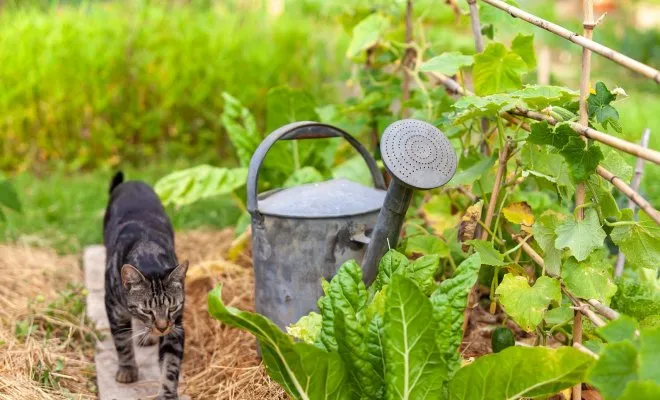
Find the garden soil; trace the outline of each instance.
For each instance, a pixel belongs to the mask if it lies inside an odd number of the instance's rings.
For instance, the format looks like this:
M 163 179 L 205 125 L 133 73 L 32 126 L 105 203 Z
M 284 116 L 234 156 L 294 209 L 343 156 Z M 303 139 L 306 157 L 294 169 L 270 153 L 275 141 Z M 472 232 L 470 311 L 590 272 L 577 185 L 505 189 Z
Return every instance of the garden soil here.
M 82 287 L 82 273 L 80 256 L 60 256 L 52 250 L 18 245 L 0 245 L 0 398 L 11 400 L 72 399 L 96 398 L 95 373 L 93 360 L 95 331 L 84 318 L 85 291 Z M 185 320 L 186 339 L 182 386 L 191 399 L 263 399 L 276 400 L 288 397 L 268 376 L 256 355 L 256 341 L 251 334 L 222 325 L 209 316 L 207 310 L 207 293 L 222 282 L 224 304 L 254 312 L 254 287 L 249 245 L 240 252 L 234 261 L 228 261 L 227 253 L 235 240 L 232 230 L 219 231 L 193 231 L 176 234 L 177 253 L 180 260 L 188 259 L 191 265 L 187 276 Z M 491 316 L 483 307 L 477 307 L 472 313 L 461 351 L 466 362 L 473 358 L 490 352 L 490 325 L 501 320 L 501 312 Z M 518 328 L 512 325 L 520 341 L 530 340 Z

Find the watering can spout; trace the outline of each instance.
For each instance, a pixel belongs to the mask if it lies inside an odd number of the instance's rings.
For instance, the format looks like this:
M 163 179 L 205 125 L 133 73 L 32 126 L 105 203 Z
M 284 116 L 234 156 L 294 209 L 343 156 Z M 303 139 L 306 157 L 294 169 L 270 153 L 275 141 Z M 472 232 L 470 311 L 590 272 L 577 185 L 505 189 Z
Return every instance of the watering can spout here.
M 381 139 L 380 149 L 384 165 L 392 177 L 386 196 L 368 245 L 362 265 L 364 271 L 370 272 L 364 279 L 368 283 L 374 280 L 377 269 L 377 265 L 384 254 L 390 249 L 396 247 L 402 226 L 415 189 L 426 190 L 441 187 L 451 179 L 456 171 L 457 157 L 452 145 L 443 133 L 433 125 L 422 121 L 411 119 L 397 121 L 387 127 Z

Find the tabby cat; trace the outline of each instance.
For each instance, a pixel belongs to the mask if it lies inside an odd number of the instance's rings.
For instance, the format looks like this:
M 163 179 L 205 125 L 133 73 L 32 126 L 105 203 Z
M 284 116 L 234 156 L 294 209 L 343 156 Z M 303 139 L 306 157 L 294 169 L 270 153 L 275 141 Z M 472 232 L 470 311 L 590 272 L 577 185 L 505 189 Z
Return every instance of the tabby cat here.
M 133 340 L 137 339 L 139 346 L 155 344 L 154 337 L 158 339 L 161 375 L 158 399 L 177 399 L 180 368 L 184 347 L 183 311 L 184 307 L 184 281 L 188 266 L 188 261 L 178 264 L 175 253 L 173 229 L 158 197 L 147 184 L 137 181 L 125 181 L 121 171 L 113 177 L 110 187 L 110 197 L 104 219 L 104 243 L 106 248 L 105 305 L 118 358 L 117 381 L 123 383 L 135 382 L 138 378 L 138 371 L 134 355 Z

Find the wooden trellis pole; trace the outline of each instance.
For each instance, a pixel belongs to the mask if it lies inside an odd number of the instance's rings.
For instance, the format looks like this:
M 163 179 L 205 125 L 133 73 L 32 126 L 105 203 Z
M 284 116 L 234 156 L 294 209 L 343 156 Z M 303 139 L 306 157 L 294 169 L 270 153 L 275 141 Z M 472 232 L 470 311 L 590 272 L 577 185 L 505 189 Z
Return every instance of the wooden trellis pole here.
M 504 2 L 500 0 L 480 0 L 506 12 L 511 15 L 555 34 L 605 57 L 629 69 L 657 82 L 655 83 L 660 83 L 660 71 L 622 54 L 576 33 L 556 24 L 552 23 Z

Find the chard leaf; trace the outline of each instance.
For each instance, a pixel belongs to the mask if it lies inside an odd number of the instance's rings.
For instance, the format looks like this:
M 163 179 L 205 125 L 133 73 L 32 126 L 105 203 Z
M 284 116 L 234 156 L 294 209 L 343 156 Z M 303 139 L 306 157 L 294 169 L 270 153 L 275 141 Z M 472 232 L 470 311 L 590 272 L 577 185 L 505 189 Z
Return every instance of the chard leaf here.
M 629 264 L 639 268 L 645 268 L 657 270 L 660 258 L 660 227 L 644 212 L 640 210 L 638 222 L 630 225 L 616 226 L 613 230 L 610 235 L 613 241 L 626 256 L 626 260 Z M 622 221 L 633 221 L 633 213 L 631 209 L 621 209 Z
M 379 263 L 378 273 L 373 286 L 375 290 L 380 290 L 384 286 L 389 284 L 392 276 L 399 270 L 402 270 L 406 268 L 410 262 L 406 256 L 399 252 L 393 249 L 391 249 L 382 257 Z
M 294 324 L 289 325 L 286 329 L 288 334 L 307 343 L 313 344 L 317 341 L 320 334 L 322 321 L 321 315 L 315 312 L 311 312 L 307 315 L 302 317 Z
M 284 333 L 274 324 L 259 314 L 241 311 L 232 307 L 227 307 L 223 304 L 220 285 L 209 294 L 208 301 L 208 310 L 212 316 L 227 325 L 247 331 L 256 336 L 260 344 L 264 363 L 271 378 L 281 385 L 284 390 L 294 399 L 299 400 L 331 399 L 342 400 L 348 400 L 352 398 L 347 369 L 340 357 L 337 353 L 330 353 L 304 342 L 295 343 L 291 337 Z
M 436 326 L 431 303 L 413 281 L 401 275 L 394 275 L 388 290 L 388 297 L 386 301 L 384 332 L 384 345 L 387 362 L 385 376 L 387 399 L 433 399 L 442 398 L 444 382 L 447 378 L 447 367 L 435 345 Z
M 499 297 L 499 301 L 508 315 L 512 317 L 519 326 L 530 333 L 541 322 L 548 307 L 552 302 L 559 303 L 561 300 L 561 293 L 559 281 L 555 279 L 545 276 L 538 278 L 533 287 L 530 287 L 526 278 L 522 276 L 515 276 L 509 273 L 505 275 L 496 292 Z
M 226 92 L 222 92 L 222 96 L 224 100 L 224 108 L 221 117 L 222 124 L 226 131 L 229 139 L 236 152 L 241 167 L 248 167 L 252 155 L 260 143 L 262 139 L 253 116 L 247 108 L 243 106 L 239 100 Z
M 440 257 L 435 254 L 420 257 L 410 263 L 406 268 L 402 269 L 404 273 L 403 275 L 415 281 L 425 294 L 430 295 L 435 287 L 435 283 L 434 276 L 439 266 Z
M 154 189 L 159 196 L 164 205 L 173 204 L 179 206 L 191 204 L 202 199 L 229 194 L 245 185 L 247 178 L 247 168 L 220 168 L 207 165 L 198 166 L 174 172 L 162 178 L 154 184 Z
M 449 379 L 461 366 L 461 358 L 458 351 L 463 337 L 462 327 L 468 294 L 476 282 L 481 263 L 480 253 L 475 253 L 461 263 L 456 270 L 453 277 L 444 280 L 432 295 L 431 300 L 435 317 L 438 322 L 438 327 L 435 339 L 439 350 L 447 365 Z
M 489 400 L 493 399 L 508 400 L 549 396 L 583 381 L 588 369 L 593 363 L 594 359 L 578 350 L 570 347 L 561 347 L 557 349 L 552 349 L 544 347 L 520 347 L 512 346 L 499 353 L 486 355 L 477 359 L 472 363 L 460 369 L 449 385 L 449 400 Z
M 568 248 L 573 256 L 579 261 L 583 261 L 595 250 L 602 247 L 606 235 L 601 226 L 596 211 L 592 209 L 586 211 L 584 220 L 578 221 L 570 215 L 562 224 L 557 227 L 556 231 L 557 237 L 555 241 L 555 247 L 558 249 Z
M 528 71 L 527 63 L 515 52 L 508 50 L 502 43 L 491 43 L 482 53 L 475 55 L 475 61 L 473 69 L 474 85 L 476 94 L 481 96 L 505 91 L 518 89 L 522 87 L 521 75 Z

